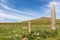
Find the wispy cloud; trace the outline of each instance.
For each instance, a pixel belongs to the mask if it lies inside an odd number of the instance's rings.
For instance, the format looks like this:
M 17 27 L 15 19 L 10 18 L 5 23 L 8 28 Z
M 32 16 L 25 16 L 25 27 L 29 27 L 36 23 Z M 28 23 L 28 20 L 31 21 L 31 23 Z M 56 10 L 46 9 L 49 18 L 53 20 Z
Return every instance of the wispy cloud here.
M 6 20 L 4 18 L 0 17 L 0 21 Z
M 7 6 L 2 3 L 0 3 L 0 7 L 1 6 L 7 10 L 12 11 L 13 11 L 13 13 L 17 12 L 15 13 L 21 13 L 19 14 L 20 16 L 8 14 L 7 13 L 2 11 L 2 13 L 0 10 L 0 18 L 3 17 L 3 18 L 14 19 L 20 21 L 30 20 L 38 17 L 38 15 L 34 13 L 38 13 L 37 12 L 29 11 L 31 10 L 27 11 L 29 10 L 24 11 L 13 9 Z M 30 15 L 31 16 L 26 16 L 26 15 Z M 25 15 L 22 15 L 23 14 Z M 31 17 L 32 16 L 34 17 Z
M 58 19 L 60 19 L 60 0 L 54 0 L 56 1 L 51 1 L 46 5 L 47 9 L 46 7 L 44 11 L 46 15 L 50 14 L 49 15 L 50 18 L 50 16 L 51 10 L 50 10 L 52 2 L 54 5 L 55 3 L 55 7 L 56 17 Z M 48 17 L 49 16 L 47 16 L 47 17 Z
M 3 2 L 7 0 L 1 0 L 2 1 L 2 3 L 0 3 L 0 6 L 1 6 L 0 8 L 3 8 L 3 9 L 0 9 L 0 21 L 4 20 L 3 21 L 6 21 L 6 19 L 9 19 L 7 21 L 13 21 L 14 19 L 15 21 L 25 21 L 25 20 L 31 20 L 32 19 L 38 18 L 43 16 L 45 16 L 45 17 L 50 17 L 50 7 L 51 7 L 51 3 L 53 3 L 53 1 L 51 1 L 45 5 L 41 7 L 39 6 L 41 11 L 36 11 L 31 9 L 27 9 L 25 8 L 23 10 L 17 10 L 17 9 L 14 9 L 11 7 L 7 5 L 6 5 Z M 56 4 L 55 4 L 55 7 L 56 7 L 56 16 L 57 18 L 60 18 L 59 14 L 60 15 L 60 6 L 59 5 L 60 4 L 60 1 L 54 1 Z M 41 1 L 41 0 L 38 0 L 38 1 Z M 3 10 L 3 9 L 6 9 L 6 10 Z M 37 0 L 36 1 L 37 1 Z M 42 1 L 43 1 L 43 0 Z M 42 5 L 42 4 L 41 4 Z
M 5 20 L 5 18 L 10 19 L 10 20 L 13 19 L 17 21 L 21 21 L 19 22 L 24 21 L 31 19 L 30 20 L 33 18 L 27 17 L 20 16 L 20 17 L 8 14 L 1 12 L 0 13 L 0 18 L 1 20 Z M 8 21 L 8 20 L 7 19 L 7 21 Z
M 19 13 L 21 14 L 30 15 L 37 17 L 40 15 L 36 14 L 36 12 L 33 12 L 29 11 L 29 13 L 27 9 L 27 11 L 24 11 L 13 9 L 1 3 L 0 4 L 1 6 L 8 10 Z

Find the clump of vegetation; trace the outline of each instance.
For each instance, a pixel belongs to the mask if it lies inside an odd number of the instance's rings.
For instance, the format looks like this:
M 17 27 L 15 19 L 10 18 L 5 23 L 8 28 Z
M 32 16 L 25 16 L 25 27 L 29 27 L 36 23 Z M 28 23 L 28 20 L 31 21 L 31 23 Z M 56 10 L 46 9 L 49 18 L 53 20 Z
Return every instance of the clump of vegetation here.
M 57 29 L 59 29 L 54 31 L 50 30 L 50 25 L 47 25 L 47 27 L 44 27 L 44 25 L 40 25 L 40 23 L 38 27 L 38 25 L 34 26 L 36 25 L 32 26 L 31 27 L 32 32 L 30 33 L 28 33 L 28 29 L 25 29 L 23 30 L 24 25 L 22 23 L 22 27 L 20 24 L 16 24 L 16 27 L 14 23 L 14 25 L 12 24 L 4 24 L 0 25 L 0 40 L 21 40 L 26 37 L 30 40 L 51 40 L 49 39 L 53 40 L 54 37 L 54 40 L 60 40 L 59 38 L 60 36 L 60 26 L 57 26 Z M 11 36 L 13 38 L 6 38 L 6 36 Z M 15 36 L 18 35 L 20 36 Z M 37 26 L 37 30 L 36 28 Z M 13 33 L 13 31 L 14 31 L 14 32 Z M 23 32 L 24 32 L 24 33 L 23 34 Z M 57 35 L 58 35 L 58 36 L 57 37 Z
M 29 33 L 25 35 L 25 33 L 22 38 L 28 38 L 29 40 L 33 40 L 35 39 L 31 36 L 33 35 Z
M 56 39 L 59 40 L 60 40 L 60 39 Z
M 46 37 L 47 39 L 49 35 L 47 34 L 50 34 L 46 31 L 43 31 L 41 34 L 41 37 L 46 39 Z
M 50 31 L 50 32 L 49 36 L 52 37 L 57 37 L 58 32 L 57 31 L 57 30 L 53 31 Z
M 29 34 L 27 35 L 24 34 L 23 38 L 26 37 L 30 40 L 34 40 L 34 39 L 39 37 L 40 38 L 45 39 L 51 37 L 57 37 L 57 33 L 58 35 L 57 30 L 48 32 L 49 31 L 43 30 L 44 31 L 40 30 L 35 30 L 37 31 L 32 31 L 31 33 L 27 33 Z

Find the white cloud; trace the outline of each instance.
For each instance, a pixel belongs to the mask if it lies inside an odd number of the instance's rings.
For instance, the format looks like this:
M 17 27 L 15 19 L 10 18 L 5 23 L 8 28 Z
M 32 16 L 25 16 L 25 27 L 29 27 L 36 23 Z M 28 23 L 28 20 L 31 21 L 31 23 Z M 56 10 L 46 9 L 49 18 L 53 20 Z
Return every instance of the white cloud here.
M 13 19 L 19 20 L 20 18 L 16 16 L 11 15 L 4 13 L 0 12 L 0 17 L 3 17 Z M 21 18 L 22 20 L 24 19 L 22 18 Z
M 32 11 L 27 9 L 26 11 L 16 10 L 16 9 L 13 9 L 1 3 L 0 4 L 0 5 L 6 9 L 17 13 L 20 13 L 20 16 L 16 16 L 16 15 L 8 14 L 6 12 L 0 12 L 0 20 L 5 20 L 5 18 L 8 18 L 8 19 L 15 19 L 15 20 L 24 21 L 26 20 L 34 19 L 33 17 L 28 17 L 28 16 L 26 16 L 26 15 L 32 15 L 32 16 L 39 17 L 39 15 L 35 13 L 38 13 L 39 12 Z M 48 16 L 50 16 L 50 7 L 51 7 L 51 3 L 54 3 L 56 8 L 56 15 L 57 15 L 57 18 L 60 18 L 59 14 L 60 15 L 60 2 L 59 1 L 55 1 L 55 2 L 52 1 L 50 2 L 46 5 L 46 9 L 45 6 L 43 7 L 43 12 L 44 12 L 43 16 L 49 17 Z M 22 14 L 25 14 L 25 15 L 21 15 L 21 12 Z M 47 13 L 49 13 L 47 14 Z M 45 14 L 45 15 L 44 15 Z
M 55 1 L 55 6 L 56 12 L 60 12 L 60 1 Z M 50 1 L 50 3 L 51 3 L 51 2 Z
M 57 1 L 51 1 L 46 5 L 42 7 L 43 9 L 43 13 L 46 15 L 42 15 L 46 17 L 51 17 L 51 12 L 50 7 L 51 9 L 51 4 L 54 4 L 55 6 L 56 18 L 59 19 L 60 19 L 60 0 L 55 0 Z
M 54 1 L 49 2 L 46 6 L 47 6 L 47 9 L 44 10 L 46 14 L 47 13 L 51 13 L 50 10 L 51 4 L 54 4 L 55 6 L 56 18 L 59 19 L 60 19 L 60 1 L 58 0 Z
M 1 6 L 8 10 L 15 12 L 24 14 L 29 15 L 31 15 L 37 17 L 40 15 L 36 14 L 36 12 L 31 12 L 29 9 L 29 13 L 27 9 L 27 11 L 24 11 L 13 9 L 1 3 L 0 4 Z
M 2 9 L 0 12 L 0 18 L 3 17 L 3 20 L 5 18 L 18 20 L 21 21 L 30 20 L 35 18 L 36 17 L 37 17 L 39 16 L 35 13 L 38 13 L 34 11 L 34 12 L 30 10 L 26 11 L 28 10 L 24 11 L 13 9 L 1 3 L 0 2 L 0 6 L 4 7 L 6 9 L 14 12 L 15 14 L 15 12 L 18 13 L 26 14 L 24 15 L 19 14 L 20 16 L 13 15 L 11 14 L 7 14 L 5 11 L 4 13 Z M 27 16 L 25 16 L 28 15 L 35 16 L 33 17 L 28 16 L 30 17 Z
M 4 18 L 0 17 L 0 21 L 6 20 Z
M 24 21 L 33 19 L 35 19 L 30 17 L 24 16 L 20 15 L 22 16 L 16 16 L 8 14 L 7 14 L 4 12 L 0 12 L 0 22 L 3 21 L 1 22 L 11 20 L 13 21 L 13 19 L 17 21 L 21 21 L 19 22 Z M 9 20 L 4 20 L 7 18 Z

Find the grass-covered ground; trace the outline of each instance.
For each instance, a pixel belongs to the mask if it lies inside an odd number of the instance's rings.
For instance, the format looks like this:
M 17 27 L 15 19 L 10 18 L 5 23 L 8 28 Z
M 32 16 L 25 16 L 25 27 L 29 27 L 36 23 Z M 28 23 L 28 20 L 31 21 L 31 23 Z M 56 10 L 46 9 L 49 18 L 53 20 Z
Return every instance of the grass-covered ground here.
M 6 24 L 0 24 L 0 40 L 22 40 L 22 35 L 24 34 L 25 35 L 28 34 L 28 25 L 27 24 L 26 25 L 25 24 L 24 25 L 19 23 L 10 23 L 9 25 L 7 22 Z M 42 30 L 43 32 L 45 30 L 49 32 L 51 31 L 51 25 L 31 25 L 31 29 L 32 31 L 36 31 L 36 30 Z M 49 38 L 43 39 L 43 40 L 60 40 L 60 25 L 55 26 L 57 27 L 58 34 L 57 37 L 48 37 Z M 35 40 L 38 40 L 34 38 Z M 41 40 L 42 40 L 42 39 Z
M 49 18 L 42 18 L 37 20 L 31 20 L 31 30 L 32 30 L 32 35 L 28 33 L 28 22 L 22 22 L 22 23 L 0 23 L 0 40 L 22 40 L 23 36 L 26 35 L 27 36 L 29 34 L 29 36 L 33 37 L 33 39 L 30 39 L 30 40 L 33 40 L 34 39 L 34 40 L 38 40 L 37 38 L 38 36 L 34 35 L 34 32 L 36 34 L 37 30 L 40 34 L 39 34 L 40 36 L 39 36 L 39 40 L 60 40 L 60 23 L 59 22 L 60 22 L 59 20 L 56 20 L 57 35 L 56 36 L 54 35 L 55 33 L 54 33 L 51 31 L 51 22 Z M 47 31 L 48 33 L 44 32 Z M 41 31 L 38 30 L 41 30 Z M 41 32 L 42 31 L 42 32 Z M 47 34 L 48 34 L 48 35 Z M 34 36 L 33 35 L 34 35 Z M 51 36 L 51 37 L 50 37 Z M 46 38 L 45 38 L 46 37 Z

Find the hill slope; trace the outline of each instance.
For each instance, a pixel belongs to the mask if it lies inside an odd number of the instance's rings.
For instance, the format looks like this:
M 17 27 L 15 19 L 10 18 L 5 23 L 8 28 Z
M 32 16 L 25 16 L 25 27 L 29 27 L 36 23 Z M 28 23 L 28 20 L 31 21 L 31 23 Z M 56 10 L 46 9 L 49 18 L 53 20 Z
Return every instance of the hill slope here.
M 51 24 L 51 18 L 43 17 L 40 18 L 32 20 L 30 20 L 31 22 L 31 24 Z M 15 23 L 20 24 L 27 24 L 28 22 L 29 21 L 26 21 L 22 22 L 18 22 L 8 23 L 11 24 L 17 24 Z M 56 19 L 56 23 L 59 24 L 60 24 L 60 19 Z M 0 23 L 1 24 L 9 24 L 7 23 Z
M 30 20 L 31 22 L 31 24 L 51 24 L 51 18 L 43 17 L 40 18 L 32 20 Z M 56 24 L 60 24 L 60 19 L 56 19 Z M 26 22 L 21 22 L 25 24 L 26 23 L 28 23 L 28 21 L 24 21 Z

